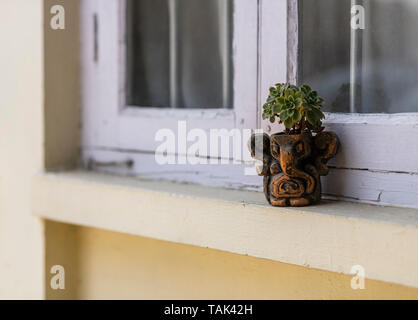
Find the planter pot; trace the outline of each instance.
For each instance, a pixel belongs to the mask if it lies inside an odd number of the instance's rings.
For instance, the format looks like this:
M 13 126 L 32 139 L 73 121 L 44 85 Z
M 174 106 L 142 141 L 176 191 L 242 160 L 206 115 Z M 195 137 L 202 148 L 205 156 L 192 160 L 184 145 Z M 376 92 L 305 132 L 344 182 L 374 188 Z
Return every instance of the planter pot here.
M 337 154 L 339 147 L 339 141 L 337 135 L 332 132 L 321 132 L 314 136 L 308 131 L 298 134 L 289 134 L 281 133 L 270 135 L 252 135 L 249 145 L 252 156 L 258 160 L 263 161 L 263 165 L 257 169 L 260 176 L 264 176 L 264 192 L 267 199 L 271 205 L 281 207 L 292 206 L 297 207 L 310 205 L 318 203 L 321 198 L 321 183 L 320 176 L 326 176 L 330 170 L 326 167 L 327 162 Z

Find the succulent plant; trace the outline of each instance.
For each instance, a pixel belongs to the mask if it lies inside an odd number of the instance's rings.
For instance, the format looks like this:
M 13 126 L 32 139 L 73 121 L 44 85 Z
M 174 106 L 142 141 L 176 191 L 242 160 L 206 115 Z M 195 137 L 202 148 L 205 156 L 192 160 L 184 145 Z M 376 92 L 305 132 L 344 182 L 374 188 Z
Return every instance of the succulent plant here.
M 325 117 L 324 113 L 321 111 L 321 107 L 324 100 L 319 96 L 317 92 L 312 90 L 308 85 L 303 85 L 299 87 L 286 83 L 284 84 L 276 84 L 276 86 L 270 88 L 269 95 L 266 102 L 263 107 L 263 119 L 269 119 L 271 123 L 275 122 L 278 117 L 279 122 L 284 124 L 287 133 L 299 133 L 306 130 L 317 132 L 323 131 L 322 121 Z

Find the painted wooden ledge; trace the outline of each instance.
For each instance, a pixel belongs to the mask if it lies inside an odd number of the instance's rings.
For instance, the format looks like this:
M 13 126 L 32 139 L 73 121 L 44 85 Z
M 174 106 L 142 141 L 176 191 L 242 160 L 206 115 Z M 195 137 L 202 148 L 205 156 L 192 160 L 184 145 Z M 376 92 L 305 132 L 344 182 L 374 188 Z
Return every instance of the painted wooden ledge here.
M 353 265 L 364 266 L 367 278 L 418 287 L 418 210 L 341 202 L 326 201 L 317 206 L 285 209 L 268 207 L 261 193 L 211 188 L 201 186 L 177 184 L 168 182 L 151 181 L 80 171 L 64 173 L 50 173 L 39 176 L 34 182 L 33 213 L 40 217 L 60 222 L 98 228 L 169 241 L 210 248 L 298 265 L 341 273 L 349 274 Z

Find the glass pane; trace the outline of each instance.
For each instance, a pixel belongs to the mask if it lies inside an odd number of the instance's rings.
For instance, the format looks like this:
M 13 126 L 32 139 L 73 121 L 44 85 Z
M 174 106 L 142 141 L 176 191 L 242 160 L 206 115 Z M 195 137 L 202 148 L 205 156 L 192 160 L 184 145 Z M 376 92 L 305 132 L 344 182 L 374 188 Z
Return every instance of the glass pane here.
M 299 82 L 310 84 L 326 99 L 325 110 L 330 112 L 385 113 L 418 112 L 418 0 L 300 0 L 300 42 L 301 48 Z M 351 5 L 361 5 L 364 9 L 364 29 L 351 29 Z
M 233 0 L 127 0 L 127 92 L 126 97 L 128 105 L 146 107 L 195 108 L 232 108 L 232 4 Z

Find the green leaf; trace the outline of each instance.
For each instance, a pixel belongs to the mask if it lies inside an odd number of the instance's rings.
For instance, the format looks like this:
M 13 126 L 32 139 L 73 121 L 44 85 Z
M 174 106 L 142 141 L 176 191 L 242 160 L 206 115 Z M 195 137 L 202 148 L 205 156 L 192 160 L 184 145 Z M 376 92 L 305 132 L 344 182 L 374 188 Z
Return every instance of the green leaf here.
M 275 101 L 276 99 L 276 97 L 275 96 L 271 96 L 267 99 L 267 103 L 271 103 Z
M 301 112 L 298 111 L 300 110 L 296 110 L 294 113 L 293 118 L 294 122 L 296 122 L 296 123 L 301 121 L 302 120 L 302 116 Z
M 275 104 L 272 108 L 272 113 L 275 114 L 280 112 L 281 110 L 281 106 L 279 104 Z
M 288 114 L 287 110 L 284 110 L 280 112 L 280 120 L 285 121 L 289 118 L 289 114 Z
M 288 128 L 288 129 L 293 127 L 294 123 L 293 119 L 291 118 L 286 119 L 288 120 L 283 121 L 286 128 Z
M 303 102 L 301 98 L 298 98 L 294 101 L 296 102 L 294 102 L 296 107 L 300 107 L 301 106 Z

